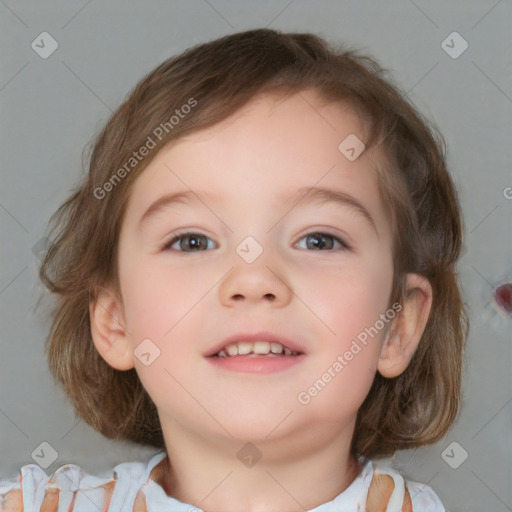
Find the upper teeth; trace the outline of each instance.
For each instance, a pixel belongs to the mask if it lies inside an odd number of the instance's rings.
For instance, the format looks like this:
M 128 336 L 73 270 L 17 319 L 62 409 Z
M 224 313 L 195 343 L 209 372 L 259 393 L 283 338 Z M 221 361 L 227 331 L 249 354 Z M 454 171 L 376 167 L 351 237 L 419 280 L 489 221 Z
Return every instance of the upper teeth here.
M 284 347 L 280 343 L 260 341 L 252 342 L 240 341 L 240 342 L 231 343 L 222 349 L 218 354 L 218 356 L 222 357 L 251 354 L 250 353 L 265 355 L 271 353 L 275 354 L 294 355 L 299 354 Z

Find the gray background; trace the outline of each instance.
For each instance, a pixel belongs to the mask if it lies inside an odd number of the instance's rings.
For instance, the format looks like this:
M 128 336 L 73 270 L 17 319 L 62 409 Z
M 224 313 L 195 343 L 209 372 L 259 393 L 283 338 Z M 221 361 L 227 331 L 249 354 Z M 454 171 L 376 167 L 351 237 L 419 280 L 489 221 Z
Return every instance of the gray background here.
M 49 218 L 81 175 L 82 150 L 135 83 L 163 60 L 195 44 L 237 31 L 266 26 L 282 30 L 314 32 L 335 43 L 346 43 L 370 52 L 392 71 L 418 107 L 438 125 L 448 141 L 450 166 L 463 204 L 466 238 L 459 271 L 472 322 L 468 345 L 463 408 L 457 423 L 442 442 L 418 451 L 397 453 L 394 463 L 410 479 L 430 484 L 451 511 L 512 511 L 512 451 L 511 320 L 492 304 L 492 287 L 511 275 L 511 239 L 512 201 L 505 192 L 510 186 L 512 92 L 511 39 L 512 4 L 508 1 L 456 1 L 396 0 L 385 2 L 319 0 L 246 1 L 210 0 L 136 2 L 132 0 L 36 1 L 0 0 L 2 57 L 0 70 L 1 160 L 0 215 L 1 228 L 0 315 L 0 477 L 14 476 L 22 465 L 34 462 L 31 455 L 41 442 L 49 442 L 59 456 L 45 471 L 50 472 L 65 463 L 74 462 L 93 474 L 130 460 L 146 460 L 156 451 L 107 440 L 76 418 L 63 392 L 55 387 L 43 357 L 43 342 L 48 329 L 44 307 L 34 307 L 43 287 L 37 279 L 38 252 Z M 43 60 L 30 46 L 43 30 L 49 32 L 59 45 L 54 54 Z M 440 43 L 455 30 L 470 44 L 458 59 L 446 54 Z M 457 51 L 460 43 L 450 43 Z

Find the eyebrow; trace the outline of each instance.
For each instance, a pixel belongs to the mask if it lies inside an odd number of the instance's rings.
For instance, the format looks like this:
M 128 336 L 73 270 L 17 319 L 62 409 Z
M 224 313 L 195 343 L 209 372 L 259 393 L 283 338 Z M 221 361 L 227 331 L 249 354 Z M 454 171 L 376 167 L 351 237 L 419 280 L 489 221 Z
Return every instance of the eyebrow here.
M 376 224 L 373 218 L 366 207 L 357 199 L 351 195 L 345 192 L 332 190 L 333 189 L 318 187 L 311 187 L 309 188 L 302 188 L 298 190 L 296 194 L 284 198 L 283 203 L 285 207 L 292 209 L 300 203 L 310 204 L 308 203 L 327 204 L 332 203 L 352 210 L 366 220 L 371 226 L 377 235 L 379 235 Z
M 282 218 L 300 203 L 306 204 L 315 203 L 322 205 L 332 203 L 352 210 L 366 220 L 371 225 L 378 237 L 378 231 L 374 219 L 362 203 L 354 197 L 344 192 L 332 190 L 327 188 L 313 187 L 306 187 L 297 190 L 293 195 L 286 195 L 280 198 L 282 204 L 286 207 L 288 211 Z M 154 201 L 147 209 L 141 217 L 138 224 L 139 229 L 153 217 L 176 204 L 185 204 L 198 201 L 203 202 L 197 194 L 191 190 L 167 194 Z M 218 196 L 207 192 L 201 193 L 201 197 L 213 202 L 221 200 Z

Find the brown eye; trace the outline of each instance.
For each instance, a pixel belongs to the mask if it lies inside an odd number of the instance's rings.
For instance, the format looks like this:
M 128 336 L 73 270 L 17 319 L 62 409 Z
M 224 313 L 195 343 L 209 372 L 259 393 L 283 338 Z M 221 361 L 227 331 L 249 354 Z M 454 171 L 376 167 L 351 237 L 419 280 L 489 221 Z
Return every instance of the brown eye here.
M 209 238 L 203 235 L 195 233 L 182 233 L 184 234 L 179 234 L 170 240 L 163 248 L 165 250 L 169 250 L 169 249 L 181 252 L 197 252 L 205 250 L 208 248 L 208 244 Z
M 328 233 L 319 232 L 309 233 L 300 240 L 306 240 L 306 249 L 313 250 L 332 250 L 338 248 L 349 250 L 351 249 L 349 245 L 340 238 L 335 236 Z M 337 243 L 339 247 L 334 247 Z

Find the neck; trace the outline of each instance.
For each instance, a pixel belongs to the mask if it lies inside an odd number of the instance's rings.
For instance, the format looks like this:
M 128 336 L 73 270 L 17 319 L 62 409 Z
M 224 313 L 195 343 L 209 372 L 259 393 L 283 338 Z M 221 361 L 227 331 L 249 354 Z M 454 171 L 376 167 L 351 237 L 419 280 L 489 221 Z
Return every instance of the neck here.
M 261 439 L 251 442 L 219 436 L 215 439 L 205 437 L 185 429 L 175 422 L 170 421 L 163 424 L 168 457 L 159 464 L 157 481 L 169 496 L 208 512 L 238 512 L 242 510 L 249 512 L 304 512 L 332 500 L 350 485 L 361 471 L 361 465 L 350 453 L 350 441 L 352 437 L 353 425 L 332 432 L 329 427 L 322 429 L 316 427 L 309 432 L 287 433 L 286 438 Z

